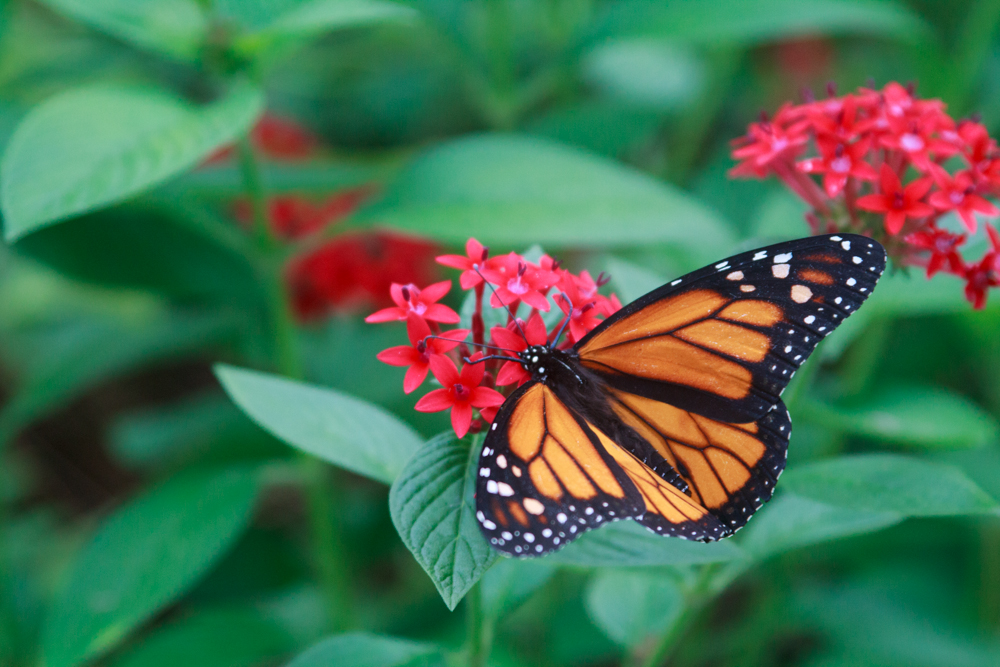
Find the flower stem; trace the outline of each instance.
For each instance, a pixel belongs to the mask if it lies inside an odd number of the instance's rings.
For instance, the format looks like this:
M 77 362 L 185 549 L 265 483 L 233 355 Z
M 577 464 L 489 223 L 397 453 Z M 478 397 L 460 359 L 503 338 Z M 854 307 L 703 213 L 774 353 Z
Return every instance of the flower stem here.
M 244 136 L 237 145 L 242 174 L 253 212 L 253 231 L 262 257 L 258 264 L 274 338 L 273 362 L 281 373 L 293 379 L 303 379 L 304 371 L 291 306 L 284 282 L 284 254 L 278 239 L 269 224 L 266 192 L 259 162 L 248 137 Z M 339 525 L 333 508 L 340 504 L 335 503 L 333 486 L 327 482 L 326 464 L 308 455 L 300 454 L 299 463 L 305 489 L 313 562 L 323 594 L 330 631 L 342 629 L 349 618 L 349 590 Z
M 696 581 L 687 594 L 684 609 L 671 625 L 658 640 L 652 651 L 647 654 L 644 660 L 636 658 L 627 662 L 638 667 L 659 667 L 667 661 L 676 649 L 680 640 L 687 632 L 697 619 L 700 614 L 716 596 L 720 593 L 723 588 L 712 586 L 713 578 L 717 570 L 715 564 L 708 564 L 703 567 Z
M 491 648 L 493 631 L 492 620 L 484 613 L 481 587 L 478 581 L 469 591 L 465 599 L 467 632 L 466 645 L 466 654 L 468 658 L 467 667 L 485 667 Z

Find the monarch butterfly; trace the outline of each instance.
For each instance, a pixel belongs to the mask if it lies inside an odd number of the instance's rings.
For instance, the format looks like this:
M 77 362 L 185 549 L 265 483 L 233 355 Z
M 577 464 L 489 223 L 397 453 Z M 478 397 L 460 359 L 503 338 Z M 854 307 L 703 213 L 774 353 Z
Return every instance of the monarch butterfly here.
M 505 400 L 487 433 L 479 460 L 476 490 L 476 518 L 485 537 L 494 548 L 515 556 L 539 556 L 560 548 L 583 533 L 611 521 L 632 518 L 656 533 L 707 542 L 721 539 L 740 529 L 769 497 L 784 466 L 792 422 L 780 396 L 797 369 L 820 342 L 867 299 L 884 269 L 886 255 L 883 246 L 862 235 L 841 234 L 805 238 L 739 254 L 670 282 L 617 311 L 569 349 L 557 350 L 553 343 L 528 347 L 516 356 L 531 378 Z

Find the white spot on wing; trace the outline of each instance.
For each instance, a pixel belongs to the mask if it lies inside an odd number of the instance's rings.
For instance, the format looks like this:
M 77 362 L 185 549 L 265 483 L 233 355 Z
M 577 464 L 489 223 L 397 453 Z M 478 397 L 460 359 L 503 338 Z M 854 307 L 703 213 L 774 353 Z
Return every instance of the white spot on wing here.
M 779 264 L 788 262 L 792 257 L 792 253 L 786 253 L 780 254 L 775 256 L 773 260 L 775 264 Z
M 808 286 L 802 285 L 794 285 L 791 289 L 791 297 L 793 301 L 800 304 L 808 302 L 814 294 Z
M 807 324 L 811 324 L 816 320 L 815 316 L 811 315 L 804 318 L 804 322 Z
M 726 276 L 728 280 L 734 281 L 738 281 L 744 279 L 744 275 L 742 271 L 734 271 Z
M 740 290 L 743 292 L 748 293 L 755 291 L 755 286 L 751 285 L 747 285 L 745 284 L 740 286 Z
M 787 277 L 789 273 L 790 265 L 782 263 L 772 266 L 772 274 L 777 278 L 783 279 Z

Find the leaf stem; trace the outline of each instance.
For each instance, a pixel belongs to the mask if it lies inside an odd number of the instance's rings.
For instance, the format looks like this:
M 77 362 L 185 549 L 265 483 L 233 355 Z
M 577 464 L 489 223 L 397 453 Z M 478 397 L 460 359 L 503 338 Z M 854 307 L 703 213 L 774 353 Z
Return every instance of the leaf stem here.
M 628 663 L 637 667 L 659 667 L 667 661 L 676 649 L 680 639 L 684 636 L 704 609 L 726 586 L 713 586 L 713 579 L 718 569 L 716 564 L 707 564 L 702 567 L 697 579 L 685 595 L 686 600 L 684 609 L 667 630 L 662 634 L 652 650 L 642 660 L 635 656 Z
M 466 623 L 467 627 L 466 652 L 468 659 L 468 667 L 485 667 L 491 648 L 493 631 L 492 620 L 484 613 L 481 586 L 478 581 L 469 591 L 465 599 L 466 609 Z
M 248 136 L 243 136 L 237 145 L 241 170 L 253 212 L 253 230 L 260 253 L 263 257 L 261 277 L 275 342 L 273 361 L 281 373 L 293 379 L 302 379 L 304 375 L 303 362 L 291 306 L 284 280 L 284 251 L 268 220 L 268 201 L 260 164 Z M 350 595 L 340 528 L 334 508 L 339 505 L 334 499 L 335 489 L 326 476 L 326 466 L 322 461 L 301 453 L 299 460 L 305 487 L 313 564 L 323 592 L 329 630 L 334 631 L 343 629 L 351 616 L 349 609 Z

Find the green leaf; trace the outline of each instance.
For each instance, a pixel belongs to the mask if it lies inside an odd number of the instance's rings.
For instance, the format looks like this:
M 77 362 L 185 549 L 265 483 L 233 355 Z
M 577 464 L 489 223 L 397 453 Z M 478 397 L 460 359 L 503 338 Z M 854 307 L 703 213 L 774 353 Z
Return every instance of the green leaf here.
M 730 541 L 703 543 L 656 535 L 644 527 L 632 521 L 619 521 L 587 533 L 565 548 L 549 557 L 554 561 L 564 564 L 591 567 L 627 567 L 661 565 L 673 565 L 730 561 L 743 557 L 743 552 Z
M 350 633 L 329 638 L 312 647 L 288 663 L 287 667 L 379 667 L 399 667 L 416 663 L 423 666 L 444 665 L 444 660 L 439 648 L 434 645 L 395 638 L 364 633 Z
M 788 493 L 784 493 L 761 508 L 741 534 L 741 546 L 753 556 L 762 558 L 810 545 L 839 538 L 876 531 L 902 521 L 903 515 L 898 512 L 879 510 L 862 510 L 833 506 Z
M 684 607 L 684 597 L 676 582 L 668 574 L 658 571 L 636 571 L 608 570 L 595 574 L 588 587 L 585 600 L 589 616 L 614 642 L 627 647 L 637 646 L 650 637 L 662 634 L 677 620 Z
M 942 387 L 911 385 L 900 385 L 886 388 L 856 407 L 840 407 L 816 404 L 816 416 L 823 425 L 841 432 L 875 438 L 910 446 L 934 449 L 954 449 L 978 446 L 995 440 L 1000 432 L 997 423 L 990 415 L 963 396 Z
M 603 33 L 651 36 L 691 43 L 714 45 L 720 42 L 748 44 L 815 34 L 861 34 L 914 40 L 931 34 L 931 30 L 918 15 L 901 3 L 884 0 L 756 0 L 750 3 L 743 0 L 683 0 L 666 3 L 640 2 L 623 2 L 613 6 Z
M 449 431 L 431 439 L 408 463 L 390 490 L 389 501 L 392 520 L 404 543 L 431 578 L 449 609 L 453 610 L 468 591 L 498 557 L 483 537 L 476 519 L 474 502 L 475 466 L 480 447 L 470 447 L 468 442 L 458 440 Z
M 421 439 L 411 428 L 378 406 L 331 389 L 322 388 L 268 374 L 219 364 L 214 371 L 232 400 L 262 428 L 291 445 L 334 464 L 370 478 L 389 484 L 397 477 L 406 462 L 421 445 Z
M 633 108 L 621 103 L 614 103 L 601 100 L 584 102 L 557 108 L 530 121 L 523 131 L 530 134 L 573 146 L 611 158 L 618 157 L 649 140 L 663 123 L 662 114 L 654 110 Z
M 235 43 L 236 49 L 249 54 L 259 52 L 279 40 L 304 40 L 326 32 L 387 22 L 411 20 L 418 16 L 417 12 L 411 7 L 383 0 L 312 0 L 295 5 L 279 15 L 264 28 L 239 37 Z
M 65 584 L 57 594 L 43 628 L 42 639 L 46 667 L 71 667 L 93 658 L 116 645 L 136 627 L 193 586 L 233 544 L 249 523 L 258 490 L 258 477 L 253 469 L 240 468 L 217 472 L 197 471 L 175 478 L 138 497 L 104 520 L 72 565 Z
M 207 302 L 242 307 L 261 307 L 265 300 L 257 269 L 248 258 L 253 256 L 247 236 L 231 221 L 179 200 L 168 203 L 143 197 L 136 201 L 80 216 L 61 224 L 45 227 L 18 241 L 17 248 L 63 274 L 91 283 L 150 291 L 183 302 Z M 206 232 L 210 223 L 225 236 L 221 238 Z
M 140 642 L 110 662 L 110 667 L 235 667 L 271 663 L 294 650 L 293 639 L 273 621 L 266 618 L 261 612 L 250 609 L 226 609 L 198 612 L 154 630 Z
M 782 479 L 783 488 L 804 497 L 840 507 L 863 510 L 897 512 L 906 516 L 933 516 L 981 513 L 997 510 L 997 503 L 958 469 L 948 465 L 889 453 L 840 457 L 799 466 L 786 472 Z
M 718 216 L 682 192 L 623 165 L 548 141 L 523 136 L 494 134 L 459 139 L 436 146 L 417 157 L 389 187 L 384 200 L 361 215 L 384 224 L 458 244 L 472 236 L 484 243 L 505 246 L 620 246 L 677 243 L 693 252 L 714 256 L 731 242 L 730 230 Z
M 487 613 L 494 618 L 500 618 L 514 609 L 550 580 L 557 570 L 557 565 L 548 559 L 516 559 L 502 558 L 483 575 L 480 584 L 483 597 L 483 606 Z
M 606 40 L 584 56 L 581 64 L 583 79 L 603 97 L 635 107 L 657 109 L 664 111 L 680 109 L 689 104 L 701 94 L 706 82 L 706 67 L 691 50 L 674 43 L 651 39 Z
M 3 345 L 12 362 L 21 372 L 21 382 L 12 398 L 0 409 L 0 442 L 5 442 L 22 428 L 48 411 L 62 406 L 82 391 L 96 383 L 155 359 L 168 359 L 219 344 L 233 333 L 233 321 L 223 314 L 191 314 L 182 312 L 160 313 L 137 322 L 81 318 L 7 335 Z
M 157 90 L 120 86 L 90 86 L 65 92 L 36 107 L 22 120 L 8 144 L 1 163 L 3 180 L 0 192 L 7 240 L 14 240 L 45 225 L 128 198 L 197 164 L 214 150 L 246 132 L 263 108 L 263 95 L 251 85 L 238 84 L 220 101 L 199 108 Z
M 204 13 L 196 0 L 40 0 L 44 4 L 62 14 L 143 48 L 188 61 L 196 60 L 207 35 L 208 26 Z

